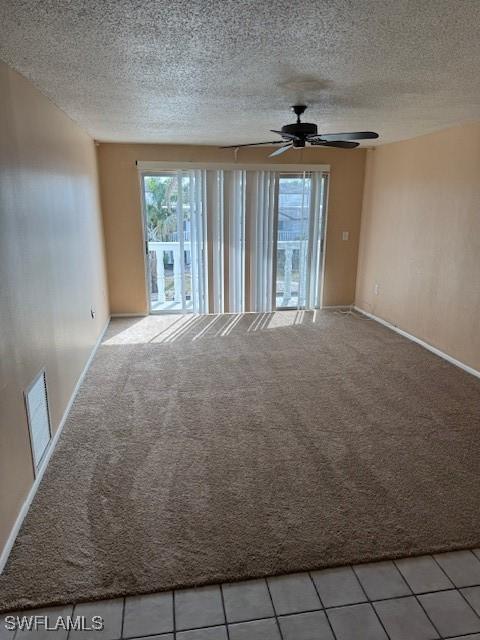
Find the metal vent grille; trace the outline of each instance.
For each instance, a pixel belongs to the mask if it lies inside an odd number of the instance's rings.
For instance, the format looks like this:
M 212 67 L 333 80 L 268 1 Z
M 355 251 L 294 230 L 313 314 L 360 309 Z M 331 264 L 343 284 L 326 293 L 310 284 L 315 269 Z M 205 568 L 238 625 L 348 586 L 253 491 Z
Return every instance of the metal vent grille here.
M 42 370 L 25 392 L 25 400 L 30 436 L 33 464 L 35 471 L 38 469 L 48 447 L 51 437 L 46 378 L 45 370 Z

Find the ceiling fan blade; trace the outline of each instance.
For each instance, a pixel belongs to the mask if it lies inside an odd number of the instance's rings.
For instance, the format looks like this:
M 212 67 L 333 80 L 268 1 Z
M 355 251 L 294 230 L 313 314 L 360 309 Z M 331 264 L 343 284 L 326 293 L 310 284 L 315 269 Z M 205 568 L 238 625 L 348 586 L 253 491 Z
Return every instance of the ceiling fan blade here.
M 289 143 L 285 145 L 276 150 L 267 157 L 273 157 L 281 155 L 283 153 L 289 149 L 293 147 L 292 143 Z
M 286 133 L 282 131 L 276 130 L 270 130 L 270 131 L 278 134 L 284 138 L 284 139 L 295 140 L 299 139 L 299 136 L 290 133 Z
M 327 141 L 346 140 L 356 140 L 371 139 L 375 139 L 379 137 L 378 133 L 369 131 L 365 131 L 361 132 L 340 133 L 328 134 L 323 134 L 307 135 L 307 139 L 311 140 L 317 138 Z
M 358 147 L 360 143 L 356 142 L 339 140 L 335 141 L 330 141 L 310 140 L 310 144 L 313 146 L 322 146 L 349 149 Z
M 286 141 L 282 140 L 278 140 L 274 141 L 270 141 L 254 143 L 240 144 L 224 146 L 218 147 L 224 149 L 233 148 L 246 147 L 262 145 L 282 144 Z

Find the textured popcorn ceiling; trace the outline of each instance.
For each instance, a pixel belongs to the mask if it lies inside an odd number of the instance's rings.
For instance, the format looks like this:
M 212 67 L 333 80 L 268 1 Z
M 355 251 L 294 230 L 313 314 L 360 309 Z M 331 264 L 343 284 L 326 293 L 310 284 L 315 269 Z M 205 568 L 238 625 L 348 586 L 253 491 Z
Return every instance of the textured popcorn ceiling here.
M 480 118 L 480 0 L 313 0 L 300 2 L 279 0 L 106 0 L 3 0 L 0 6 L 0 57 L 28 78 L 86 130 L 99 141 L 228 144 L 275 139 L 269 131 L 293 119 L 287 107 L 300 99 L 311 106 L 306 116 L 325 132 L 364 129 L 378 130 L 382 142 L 403 139 L 455 124 Z

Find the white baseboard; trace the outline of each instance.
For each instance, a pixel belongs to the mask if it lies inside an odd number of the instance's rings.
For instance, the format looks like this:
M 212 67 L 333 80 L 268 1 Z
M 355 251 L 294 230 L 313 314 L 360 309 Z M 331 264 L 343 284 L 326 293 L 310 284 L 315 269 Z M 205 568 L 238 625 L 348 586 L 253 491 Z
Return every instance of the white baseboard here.
M 323 310 L 337 310 L 335 309 L 342 310 L 351 310 L 354 306 L 350 304 L 346 304 L 344 305 L 325 305 L 320 308 Z
M 37 471 L 35 479 L 22 506 L 7 540 L 0 555 L 0 574 L 2 573 L 24 519 L 27 514 L 56 445 L 60 436 L 73 403 L 86 373 L 108 327 L 110 320 L 109 316 L 98 338 L 78 379 L 71 396 L 58 427 L 45 452 L 41 465 Z
M 114 313 L 116 314 L 111 314 L 110 318 L 120 318 L 139 317 L 145 317 L 149 314 L 147 313 Z
M 353 309 L 360 313 L 381 324 L 416 343 L 433 353 L 474 376 L 480 379 L 480 371 L 477 370 L 454 358 L 446 353 L 413 335 L 401 329 L 395 325 L 381 318 L 354 305 Z

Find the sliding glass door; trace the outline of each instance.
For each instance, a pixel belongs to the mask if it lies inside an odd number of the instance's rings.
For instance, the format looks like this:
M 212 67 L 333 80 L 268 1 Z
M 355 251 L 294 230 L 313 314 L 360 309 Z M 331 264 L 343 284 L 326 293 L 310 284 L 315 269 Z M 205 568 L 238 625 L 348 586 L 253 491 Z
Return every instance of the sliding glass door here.
M 294 309 L 317 308 L 320 304 L 322 278 L 324 219 L 326 188 L 326 176 L 319 174 L 281 174 L 278 181 L 278 216 L 277 220 L 275 280 L 276 290 L 275 296 L 277 309 Z
M 205 273 L 205 225 L 201 195 L 202 187 L 202 178 L 201 171 L 179 172 L 151 175 L 143 175 L 143 188 L 146 236 L 147 276 L 151 312 L 204 312 L 206 304 Z
M 289 174 L 270 170 L 239 170 L 195 169 L 142 174 L 143 199 L 145 224 L 147 279 L 151 313 L 260 312 L 268 312 L 274 309 L 311 309 L 321 306 L 321 293 L 327 174 L 321 172 Z

